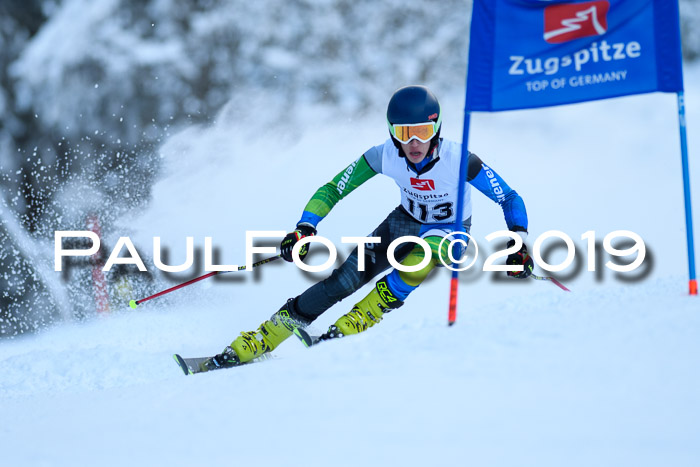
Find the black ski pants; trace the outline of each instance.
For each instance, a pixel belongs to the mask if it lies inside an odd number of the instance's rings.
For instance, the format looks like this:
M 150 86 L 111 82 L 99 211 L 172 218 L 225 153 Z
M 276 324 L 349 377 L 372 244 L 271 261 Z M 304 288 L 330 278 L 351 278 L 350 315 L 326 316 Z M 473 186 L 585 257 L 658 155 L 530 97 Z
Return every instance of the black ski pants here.
M 330 276 L 312 286 L 294 300 L 294 309 L 289 311 L 303 321 L 311 322 L 335 304 L 350 295 L 369 282 L 375 277 L 391 267 L 387 255 L 388 246 L 397 238 L 404 236 L 418 236 L 422 225 L 406 212 L 402 206 L 398 206 L 388 216 L 369 236 L 381 238 L 381 242 L 365 245 L 365 271 L 358 271 L 358 250 L 357 246 L 343 264 L 332 272 Z M 414 247 L 414 243 L 406 242 L 399 246 L 394 253 L 395 258 L 399 263 L 409 254 Z

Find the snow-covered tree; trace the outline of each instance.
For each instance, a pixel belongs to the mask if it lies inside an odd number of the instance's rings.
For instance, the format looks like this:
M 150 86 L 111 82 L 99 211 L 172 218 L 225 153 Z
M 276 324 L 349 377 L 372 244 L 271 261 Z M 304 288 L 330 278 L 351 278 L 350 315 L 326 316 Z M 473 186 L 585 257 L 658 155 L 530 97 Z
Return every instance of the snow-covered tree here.
M 464 87 L 471 0 L 424 2 L 352 0 L 99 0 L 9 0 L 0 2 L 0 258 L 1 316 L 17 316 L 38 299 L 47 310 L 55 308 L 49 288 L 9 227 L 10 223 L 26 234 L 25 240 L 49 244 L 55 229 L 83 229 L 87 212 L 98 213 L 107 231 L 115 217 L 148 201 L 149 188 L 160 168 L 157 148 L 170 134 L 185 126 L 210 122 L 222 108 L 256 122 L 293 120 L 297 110 L 311 104 L 334 106 L 340 113 L 357 115 L 383 107 L 390 92 L 408 83 L 422 83 L 446 93 Z M 691 61 L 700 54 L 700 1 L 681 0 L 684 54 Z M 263 102 L 276 102 L 272 113 Z M 80 198 L 78 205 L 65 200 Z

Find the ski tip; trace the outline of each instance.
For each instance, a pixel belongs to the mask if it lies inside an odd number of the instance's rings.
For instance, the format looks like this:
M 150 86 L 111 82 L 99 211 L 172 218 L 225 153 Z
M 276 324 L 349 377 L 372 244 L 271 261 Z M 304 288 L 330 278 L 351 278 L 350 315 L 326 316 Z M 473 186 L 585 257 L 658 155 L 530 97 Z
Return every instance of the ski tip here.
M 310 335 L 303 329 L 299 328 L 295 328 L 293 332 L 299 339 L 307 348 L 313 345 L 313 341 Z
M 173 357 L 176 362 L 179 366 L 185 375 L 187 375 L 192 374 L 184 360 L 180 355 L 174 353 Z

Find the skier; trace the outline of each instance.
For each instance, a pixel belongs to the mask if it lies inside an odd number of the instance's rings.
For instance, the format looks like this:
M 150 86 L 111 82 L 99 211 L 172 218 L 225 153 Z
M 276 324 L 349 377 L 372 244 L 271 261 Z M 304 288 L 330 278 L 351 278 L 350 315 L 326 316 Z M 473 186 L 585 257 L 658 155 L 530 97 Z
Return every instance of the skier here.
M 408 235 L 420 237 L 430 245 L 432 257 L 428 265 L 416 272 L 404 272 L 394 269 L 377 281 L 372 291 L 335 322 L 321 338 L 326 339 L 360 333 L 380 322 L 385 314 L 402 306 L 408 295 L 415 290 L 433 269 L 442 263 L 449 264 L 447 242 L 440 248 L 440 241 L 453 231 L 457 216 L 455 212 L 462 145 L 440 138 L 442 116 L 440 106 L 434 94 L 427 87 L 413 85 L 398 89 L 390 99 L 387 114 L 390 137 L 385 143 L 373 147 L 315 192 L 306 206 L 295 230 L 285 236 L 280 245 L 282 259 L 291 262 L 293 246 L 303 238 L 317 234 L 316 227 L 338 202 L 375 175 L 381 173 L 393 179 L 401 190 L 401 203 L 369 236 L 381 238 L 381 242 L 367 245 L 365 251 L 365 271 L 358 271 L 358 248 L 326 279 L 312 286 L 300 295 L 290 299 L 255 331 L 241 333 L 222 353 L 211 358 L 207 363 L 207 369 L 223 368 L 247 362 L 273 350 L 292 334 L 295 327 L 305 327 L 336 303 L 350 295 L 391 266 L 387 258 L 387 248 L 394 239 Z M 493 170 L 471 152 L 468 159 L 468 173 L 462 222 L 468 233 L 471 225 L 470 184 L 501 206 L 508 229 L 526 239 L 528 223 L 524 200 Z M 425 253 L 420 245 L 404 242 L 394 253 L 401 265 L 416 266 L 424 259 Z M 508 276 L 525 279 L 532 273 L 533 263 L 523 242 L 523 248 L 507 257 L 507 265 L 524 265 L 522 272 L 509 271 Z M 308 252 L 308 243 L 299 250 L 301 260 Z

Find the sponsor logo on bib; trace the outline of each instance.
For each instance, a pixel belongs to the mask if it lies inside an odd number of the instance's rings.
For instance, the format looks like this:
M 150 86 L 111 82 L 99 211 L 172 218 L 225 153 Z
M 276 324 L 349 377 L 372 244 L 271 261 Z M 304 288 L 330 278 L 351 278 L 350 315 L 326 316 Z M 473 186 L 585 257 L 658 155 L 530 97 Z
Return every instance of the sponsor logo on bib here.
M 430 179 L 418 179 L 411 177 L 410 181 L 412 188 L 422 191 L 430 191 L 435 190 L 435 185 L 434 180 Z

